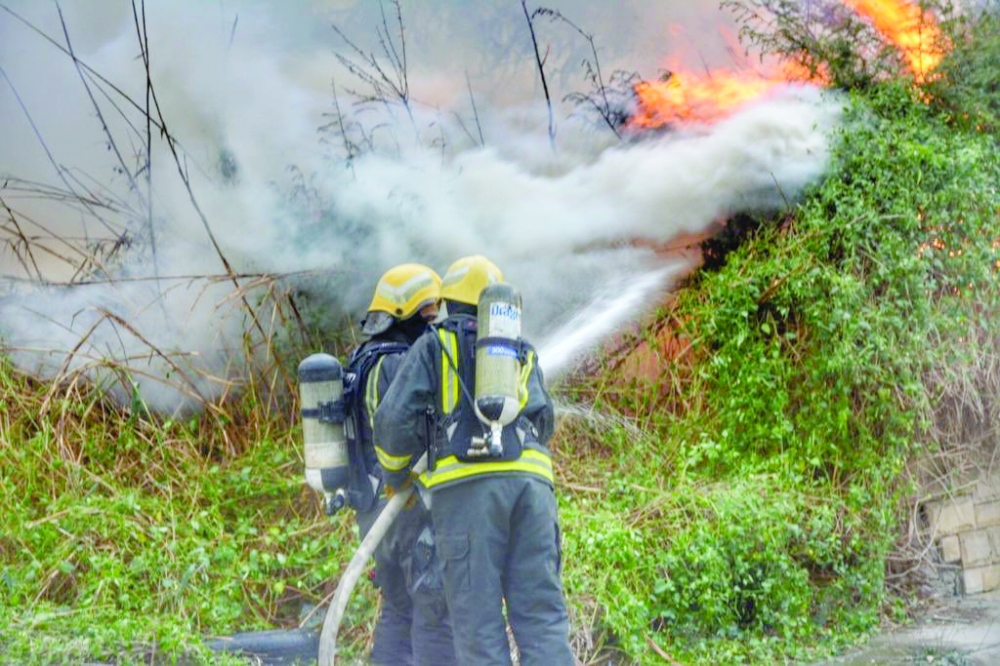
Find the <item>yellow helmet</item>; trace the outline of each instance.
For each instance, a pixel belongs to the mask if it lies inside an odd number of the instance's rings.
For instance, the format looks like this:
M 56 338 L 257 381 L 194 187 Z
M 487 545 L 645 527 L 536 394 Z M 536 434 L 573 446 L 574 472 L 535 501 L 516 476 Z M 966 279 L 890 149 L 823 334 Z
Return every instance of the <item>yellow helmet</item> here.
M 396 266 L 386 271 L 378 281 L 373 298 L 368 307 L 369 315 L 366 319 L 362 331 L 367 334 L 375 334 L 384 331 L 391 325 L 393 320 L 406 320 L 413 316 L 426 306 L 438 302 L 441 297 L 441 277 L 432 269 L 422 264 L 408 263 Z
M 484 256 L 474 255 L 461 258 L 456 261 L 448 268 L 443 280 L 441 295 L 442 299 L 473 305 L 477 305 L 481 291 L 488 285 L 504 280 L 503 275 L 499 268 Z

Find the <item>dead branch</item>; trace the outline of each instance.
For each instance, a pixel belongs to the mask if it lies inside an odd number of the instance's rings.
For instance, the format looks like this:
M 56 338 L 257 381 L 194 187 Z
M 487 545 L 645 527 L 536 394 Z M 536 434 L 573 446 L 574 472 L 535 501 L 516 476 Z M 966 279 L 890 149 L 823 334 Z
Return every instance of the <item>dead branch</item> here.
M 134 0 L 132 0 L 133 17 L 146 76 L 144 115 L 146 119 L 145 153 L 146 157 L 146 163 L 144 167 L 147 191 L 146 205 L 146 223 L 153 266 L 154 276 L 159 276 L 156 236 L 154 228 L 152 186 L 152 121 L 150 109 L 152 90 L 148 33 L 146 25 L 145 0 L 142 1 L 141 24 Z M 233 28 L 235 34 L 235 22 Z
M 192 274 L 186 275 L 157 276 L 118 277 L 113 279 L 52 282 L 45 282 L 45 286 L 52 287 L 74 287 L 128 283 L 138 283 L 158 281 L 184 281 L 188 282 L 203 281 L 214 283 L 221 282 L 228 282 L 235 278 L 239 280 L 253 280 L 263 284 L 271 280 L 284 280 L 305 277 L 336 274 L 341 271 L 335 269 L 315 269 L 282 273 Z M 38 284 L 34 279 L 0 274 L 0 281 L 17 282 L 28 284 Z M 248 285 L 241 285 L 240 289 L 246 289 Z
M 534 27 L 533 19 L 540 15 L 546 15 L 551 11 L 541 8 L 529 13 L 525 0 L 521 0 L 522 8 L 527 21 L 539 73 L 548 110 L 548 132 L 551 145 L 554 151 L 555 145 L 555 133 L 554 114 L 550 95 L 544 69 L 544 61 L 540 53 L 537 38 Z
M 43 149 L 50 163 L 68 190 L 74 194 L 77 194 L 67 177 L 65 170 L 56 160 L 19 93 L 13 83 L 9 78 L 4 68 L 0 65 L 0 76 L 6 81 L 21 109 L 29 123 L 36 138 Z M 89 213 L 112 233 L 119 234 L 112 225 L 99 214 L 82 196 L 77 199 L 86 207 Z
M 371 89 L 370 93 L 364 95 L 352 90 L 347 91 L 365 102 L 378 102 L 384 104 L 387 108 L 396 101 L 403 106 L 416 133 L 416 126 L 412 111 L 407 68 L 407 60 L 404 24 L 399 0 L 390 0 L 396 9 L 396 22 L 398 26 L 398 39 L 393 39 L 382 0 L 379 4 L 382 17 L 382 26 L 376 26 L 376 34 L 384 57 L 388 62 L 389 67 L 384 67 L 374 52 L 366 51 L 353 42 L 336 24 L 332 25 L 333 29 L 355 54 L 356 59 L 339 53 L 334 55 L 348 71 L 357 77 Z
M 54 39 L 39 28 L 9 8 L 6 4 L 0 3 L 0 9 L 6 12 L 66 55 L 71 55 L 68 50 Z M 100 81 L 133 106 L 138 111 L 142 113 L 144 109 L 128 95 L 117 86 L 81 60 L 79 62 L 82 68 Z M 162 131 L 162 127 L 156 125 L 157 129 Z
M 334 130 L 336 134 L 340 136 L 346 155 L 346 162 L 351 171 L 352 175 L 356 175 L 354 169 L 354 159 L 361 154 L 361 150 L 359 146 L 349 139 L 348 132 L 348 125 L 345 121 L 345 116 L 340 106 L 337 91 L 335 79 L 331 79 L 331 85 L 334 107 L 334 114 L 323 113 L 323 117 L 329 117 L 332 115 L 333 120 L 319 128 L 319 132 L 326 132 Z
M 554 20 L 563 22 L 586 40 L 589 44 L 593 60 L 584 60 L 582 64 L 585 70 L 585 77 L 596 90 L 592 93 L 587 95 L 579 93 L 568 95 L 563 99 L 590 105 L 600 118 L 617 137 L 621 139 L 619 128 L 625 123 L 625 111 L 619 107 L 613 107 L 608 95 L 608 87 L 604 81 L 597 50 L 593 34 L 585 31 L 575 23 L 557 10 L 540 8 L 535 12 L 550 17 Z
M 120 173 L 128 179 L 131 191 L 138 195 L 142 196 L 134 177 L 124 160 L 113 135 L 105 119 L 100 106 L 94 96 L 74 51 L 67 26 L 61 8 L 60 3 L 56 0 L 56 7 L 66 43 L 66 48 L 86 92 L 108 142 L 108 146 L 115 155 L 120 167 Z
M 33 268 L 38 279 L 43 280 L 42 275 L 31 248 L 31 244 L 21 228 L 14 213 L 1 196 L 0 203 L 7 212 L 9 219 L 15 230 L 15 236 L 23 246 L 25 254 L 30 261 L 31 267 L 29 267 L 24 259 L 13 244 L 11 246 L 27 274 L 31 275 L 31 268 Z M 4 230 L 8 229 L 5 225 Z
M 177 143 L 173 136 L 169 131 L 148 68 L 146 72 L 147 78 L 148 92 L 152 101 L 152 105 L 155 109 L 161 130 L 161 137 L 166 143 L 170 151 L 179 175 L 187 193 L 191 204 L 197 214 L 208 237 L 227 274 L 238 290 L 240 285 L 235 272 L 222 249 L 210 225 L 195 196 L 186 166 L 186 161 L 181 158 Z M 263 338 L 267 337 L 254 308 L 244 294 L 241 297 L 242 305 L 252 321 L 254 327 Z M 294 383 L 281 364 L 278 365 L 290 392 L 294 392 Z
M 475 120 L 479 138 L 479 145 L 484 146 L 485 142 L 477 108 L 476 105 L 475 100 L 467 70 L 465 76 L 470 99 L 470 103 L 473 111 L 473 115 Z

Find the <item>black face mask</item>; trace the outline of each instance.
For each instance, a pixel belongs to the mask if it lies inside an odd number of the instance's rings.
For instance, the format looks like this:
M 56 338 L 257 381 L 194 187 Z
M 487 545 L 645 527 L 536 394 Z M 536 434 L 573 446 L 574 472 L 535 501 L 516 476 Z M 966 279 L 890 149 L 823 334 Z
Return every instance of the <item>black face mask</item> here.
M 428 324 L 421 315 L 418 313 L 405 320 L 401 320 L 396 322 L 395 326 L 406 338 L 411 344 L 417 340 L 428 328 Z
M 460 314 L 475 316 L 477 315 L 477 306 L 459 302 L 457 301 L 447 301 L 446 305 L 448 316 Z

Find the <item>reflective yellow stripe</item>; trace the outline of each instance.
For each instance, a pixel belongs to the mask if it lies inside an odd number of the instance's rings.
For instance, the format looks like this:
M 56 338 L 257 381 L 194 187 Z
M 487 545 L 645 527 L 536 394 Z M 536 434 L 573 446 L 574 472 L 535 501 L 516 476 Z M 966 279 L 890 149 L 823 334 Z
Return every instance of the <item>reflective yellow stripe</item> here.
M 461 381 L 456 368 L 449 363 L 450 371 L 450 375 L 453 379 L 450 382 L 450 405 L 448 412 L 452 412 L 457 405 L 459 400 L 459 382 Z M 449 342 L 451 358 L 456 365 L 459 361 L 458 337 L 456 333 L 449 334 Z
M 379 404 L 379 398 L 378 388 L 381 366 L 385 358 L 383 354 L 378 360 L 368 376 L 366 387 L 365 403 L 370 427 L 372 432 L 374 432 L 374 416 Z
M 441 361 L 441 402 L 443 414 L 448 414 L 453 411 L 458 402 L 459 388 L 458 384 L 459 378 L 452 365 L 452 361 L 458 364 L 458 351 L 457 334 L 443 329 L 438 329 L 439 338 L 442 344 Z
M 426 472 L 420 476 L 420 481 L 425 487 L 430 488 L 451 482 L 483 474 L 491 474 L 517 472 L 522 472 L 534 474 L 554 483 L 554 476 L 550 457 L 542 452 L 529 449 L 523 451 L 519 460 L 509 461 L 485 462 L 462 462 L 455 456 L 448 456 L 437 461 L 434 471 Z
M 536 360 L 536 353 L 532 350 L 528 351 L 526 362 L 522 367 L 520 375 L 520 381 L 518 390 L 519 400 L 519 406 L 522 411 L 525 408 L 529 399 L 528 383 Z
M 384 354 L 378 360 L 368 376 L 365 394 L 365 403 L 372 434 L 374 435 L 374 417 L 380 402 L 380 397 L 378 388 L 380 377 L 381 366 L 385 358 Z M 412 459 L 412 455 L 393 456 L 376 444 L 374 448 L 378 462 L 386 471 L 395 472 L 405 469 Z
M 438 329 L 437 333 L 441 344 L 441 368 L 440 372 L 441 382 L 441 404 L 443 413 L 448 413 L 447 406 L 448 385 L 450 377 L 449 372 L 449 365 L 446 352 L 447 348 L 447 337 L 445 329 Z
M 392 472 L 397 472 L 407 468 L 412 459 L 412 455 L 393 456 L 385 451 L 376 444 L 375 449 L 376 456 L 380 465 L 387 471 Z

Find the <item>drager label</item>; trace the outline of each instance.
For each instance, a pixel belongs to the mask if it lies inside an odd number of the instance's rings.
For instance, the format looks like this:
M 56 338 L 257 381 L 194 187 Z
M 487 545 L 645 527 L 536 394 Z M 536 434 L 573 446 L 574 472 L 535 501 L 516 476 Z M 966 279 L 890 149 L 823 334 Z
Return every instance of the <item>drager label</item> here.
M 517 358 L 518 354 L 517 350 L 504 345 L 489 345 L 487 348 L 487 354 L 490 356 L 501 356 L 511 358 Z
M 490 304 L 489 317 L 489 335 L 492 337 L 503 337 L 512 339 L 516 339 L 520 337 L 520 318 L 521 314 L 520 309 L 509 303 L 498 302 Z

